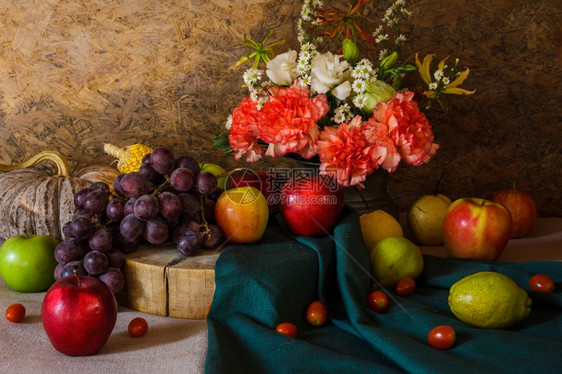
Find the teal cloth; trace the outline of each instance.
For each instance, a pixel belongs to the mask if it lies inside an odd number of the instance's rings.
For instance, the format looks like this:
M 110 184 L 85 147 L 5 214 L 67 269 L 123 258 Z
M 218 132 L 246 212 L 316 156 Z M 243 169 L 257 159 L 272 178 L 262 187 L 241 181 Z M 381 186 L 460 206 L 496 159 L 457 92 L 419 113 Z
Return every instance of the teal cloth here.
M 218 258 L 215 269 L 216 290 L 208 318 L 208 349 L 205 366 L 206 373 L 405 373 L 561 373 L 560 356 L 562 352 L 562 291 L 562 262 L 531 262 L 518 264 L 451 259 L 424 256 L 424 271 L 417 281 L 417 288 L 413 294 L 402 298 L 391 292 L 390 306 L 384 313 L 370 311 L 366 301 L 371 282 L 367 255 L 361 237 L 357 213 L 346 207 L 342 219 L 331 235 L 321 238 L 295 237 L 291 236 L 279 214 L 272 216 L 265 235 L 258 243 L 250 245 L 229 245 Z M 446 301 L 450 286 L 463 277 L 479 271 L 495 271 L 508 275 L 522 288 L 528 290 L 528 278 L 535 273 L 546 273 L 555 280 L 557 290 L 550 294 L 528 291 L 533 303 L 530 317 L 506 330 L 475 328 L 458 320 L 450 311 Z M 458 334 L 455 345 L 447 350 L 433 349 L 427 342 L 427 334 L 434 326 L 450 324 Z M 329 322 L 321 328 L 307 325 L 305 314 L 308 304 L 317 298 L 326 303 L 329 311 Z M 275 327 L 282 322 L 294 322 L 299 330 L 296 339 L 274 332 Z

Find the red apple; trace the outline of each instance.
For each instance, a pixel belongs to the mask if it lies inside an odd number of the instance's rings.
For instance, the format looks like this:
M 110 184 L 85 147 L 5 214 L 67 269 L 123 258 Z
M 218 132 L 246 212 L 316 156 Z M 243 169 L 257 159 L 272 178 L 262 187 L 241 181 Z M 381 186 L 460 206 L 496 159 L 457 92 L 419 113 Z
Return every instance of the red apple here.
M 521 190 L 517 190 L 515 186 L 511 189 L 507 189 L 497 192 L 492 199 L 492 201 L 502 204 L 507 208 L 511 215 L 513 223 L 512 227 L 511 238 L 519 238 L 528 234 L 535 225 L 538 215 L 536 202 L 533 196 L 528 193 Z
M 342 189 L 333 178 L 323 175 L 294 178 L 286 182 L 281 190 L 279 207 L 282 215 L 289 228 L 295 235 L 304 236 L 316 236 L 325 235 L 333 229 L 338 221 L 344 206 L 344 198 Z
M 443 240 L 449 256 L 454 257 L 488 260 L 496 260 L 505 248 L 509 240 L 512 227 L 512 220 L 509 211 L 502 205 L 488 200 L 477 198 L 462 198 L 452 202 L 447 211 L 443 223 Z
M 219 196 L 215 205 L 215 220 L 217 225 L 222 229 L 227 241 L 234 243 L 252 243 L 258 241 L 263 235 L 266 229 L 269 216 L 269 210 L 264 195 L 257 189 L 250 186 L 228 189 Z
M 42 302 L 41 314 L 42 324 L 51 343 L 56 350 L 66 355 L 75 356 L 91 355 L 97 353 L 107 341 L 112 332 L 116 322 L 118 309 L 117 303 L 114 295 L 107 285 L 97 278 L 86 276 L 73 275 L 61 279 L 54 283 L 48 290 Z

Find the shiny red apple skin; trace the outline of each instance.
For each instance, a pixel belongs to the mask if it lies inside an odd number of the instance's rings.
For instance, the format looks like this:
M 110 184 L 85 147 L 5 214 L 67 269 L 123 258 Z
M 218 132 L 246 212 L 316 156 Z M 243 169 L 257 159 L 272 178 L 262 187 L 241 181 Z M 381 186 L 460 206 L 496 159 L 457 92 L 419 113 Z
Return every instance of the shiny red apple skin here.
M 118 310 L 117 302 L 113 293 L 102 281 L 93 277 L 72 275 L 59 280 L 49 288 L 42 302 L 41 314 L 42 324 L 51 343 L 56 350 L 66 355 L 73 356 L 85 356 L 97 353 L 107 341 L 112 332 L 116 322 Z
M 497 260 L 507 245 L 510 238 L 512 227 L 512 220 L 509 211 L 502 205 L 485 199 L 475 198 L 462 198 L 453 202 L 448 209 L 443 222 L 443 241 L 450 257 L 477 259 L 490 261 Z
M 279 207 L 281 213 L 291 232 L 299 236 L 322 236 L 327 234 L 334 228 L 338 221 L 344 206 L 344 198 L 343 191 L 336 181 L 328 176 L 322 175 L 312 176 L 292 179 L 286 182 L 281 190 Z
M 535 225 L 537 219 L 538 213 L 536 201 L 532 195 L 526 192 L 512 188 L 498 191 L 491 200 L 505 206 L 511 214 L 513 223 L 512 226 L 511 238 L 520 238 L 528 235 Z

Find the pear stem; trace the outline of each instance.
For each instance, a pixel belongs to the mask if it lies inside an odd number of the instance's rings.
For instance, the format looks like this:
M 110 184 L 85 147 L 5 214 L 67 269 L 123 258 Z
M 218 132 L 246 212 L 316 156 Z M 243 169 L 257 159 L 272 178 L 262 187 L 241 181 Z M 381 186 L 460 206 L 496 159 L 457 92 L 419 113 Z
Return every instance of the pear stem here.
M 445 171 L 443 170 L 442 170 L 439 178 L 436 184 L 434 192 L 434 195 L 437 195 L 439 190 L 439 186 L 442 179 L 444 175 Z

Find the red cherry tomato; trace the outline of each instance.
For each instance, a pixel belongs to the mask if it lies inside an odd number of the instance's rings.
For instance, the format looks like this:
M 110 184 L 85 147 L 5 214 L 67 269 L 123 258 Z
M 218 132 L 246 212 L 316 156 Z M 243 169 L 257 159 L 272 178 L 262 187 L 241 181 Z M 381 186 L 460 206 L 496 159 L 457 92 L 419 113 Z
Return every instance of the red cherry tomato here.
M 306 318 L 309 324 L 313 326 L 323 326 L 327 319 L 327 308 L 321 301 L 317 300 L 311 303 L 308 307 L 306 313 Z
M 293 323 L 287 322 L 283 322 L 285 323 L 280 323 L 275 329 L 275 331 L 284 335 L 295 338 L 297 334 L 297 328 Z
M 22 321 L 25 316 L 26 312 L 26 311 L 25 307 L 21 304 L 17 303 L 9 306 L 6 310 L 6 319 L 11 322 L 18 323 Z
M 129 325 L 128 326 L 128 330 L 131 336 L 135 337 L 139 337 L 144 336 L 148 329 L 148 324 L 147 322 L 144 318 L 138 317 L 130 321 Z
M 395 286 L 395 293 L 401 296 L 406 296 L 410 294 L 415 290 L 416 286 L 415 280 L 409 277 L 406 277 L 397 282 Z
M 378 291 L 374 291 L 370 292 L 367 298 L 368 303 L 371 309 L 377 312 L 382 312 L 387 309 L 388 305 L 388 298 L 387 296 L 384 292 L 376 290 Z
M 428 341 L 431 346 L 438 349 L 444 350 L 450 348 L 455 342 L 456 338 L 456 334 L 454 330 L 451 326 L 445 325 L 441 325 L 434 328 L 429 332 L 428 337 Z
M 531 290 L 535 291 L 546 292 L 553 292 L 555 287 L 554 281 L 548 276 L 544 274 L 537 274 L 532 276 L 529 280 L 529 285 Z

